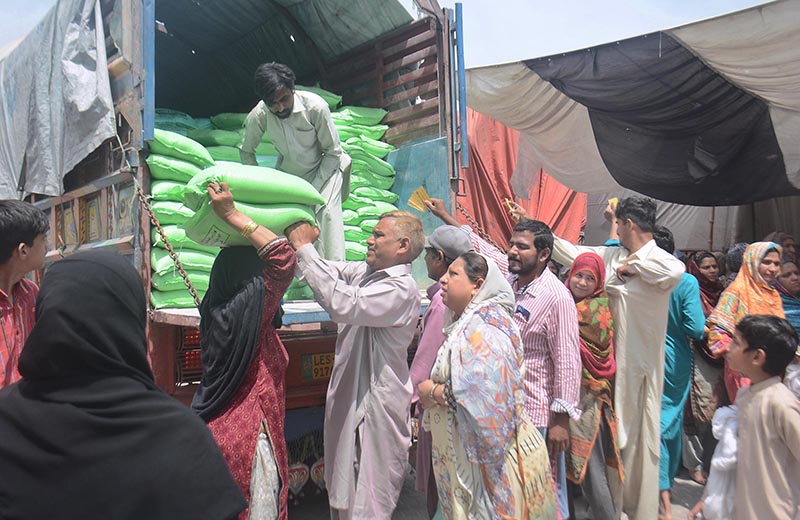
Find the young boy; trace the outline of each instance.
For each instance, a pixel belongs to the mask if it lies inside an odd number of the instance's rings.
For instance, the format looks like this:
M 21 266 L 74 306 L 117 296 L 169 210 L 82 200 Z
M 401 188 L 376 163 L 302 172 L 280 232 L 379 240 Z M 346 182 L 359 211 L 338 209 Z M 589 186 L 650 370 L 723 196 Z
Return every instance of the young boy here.
M 732 344 L 726 358 L 732 369 L 751 379 L 751 386 L 740 390 L 736 400 L 739 416 L 738 452 L 733 520 L 779 520 L 800 518 L 800 401 L 781 381 L 782 376 L 794 357 L 799 343 L 798 334 L 785 319 L 764 315 L 752 315 L 744 318 L 736 327 Z
M 49 227 L 48 218 L 43 212 L 27 202 L 16 200 L 0 200 L 0 389 L 19 380 L 18 361 L 24 344 L 35 320 L 35 303 L 38 292 L 37 285 L 23 277 L 30 272 L 42 268 L 47 250 L 47 234 Z

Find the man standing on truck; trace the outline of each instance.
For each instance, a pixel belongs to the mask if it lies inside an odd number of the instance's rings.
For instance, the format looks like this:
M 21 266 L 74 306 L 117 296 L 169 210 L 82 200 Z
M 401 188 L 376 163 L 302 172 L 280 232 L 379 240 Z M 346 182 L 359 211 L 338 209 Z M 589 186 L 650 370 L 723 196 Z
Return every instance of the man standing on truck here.
M 2 330 L 2 343 L 0 343 L 0 389 L 19 380 L 18 361 L 24 344 L 35 322 L 35 304 L 38 293 L 38 286 L 24 277 L 27 273 L 43 268 L 47 247 L 47 233 L 49 229 L 49 223 L 46 215 L 27 202 L 11 200 L 0 200 L 0 326 Z
M 332 519 L 390 520 L 401 491 L 406 471 L 411 437 L 409 412 L 412 392 L 406 351 L 414 336 L 419 316 L 421 299 L 418 288 L 411 274 L 411 262 L 423 251 L 425 236 L 420 219 L 404 211 L 394 211 L 382 215 L 368 240 L 367 259 L 362 262 L 332 262 L 322 259 L 312 245 L 320 231 L 306 223 L 298 223 L 286 229 L 289 243 L 296 251 L 299 270 L 321 306 L 339 326 L 334 362 L 326 398 L 324 431 L 325 477 Z
M 318 94 L 295 90 L 295 74 L 288 66 L 272 62 L 260 65 L 255 72 L 255 92 L 262 100 L 251 110 L 246 119 L 240 154 L 242 164 L 257 165 L 255 150 L 266 132 L 279 154 L 276 168 L 304 179 L 310 183 L 320 192 L 327 202 L 316 209 L 316 217 L 321 232 L 316 246 L 323 258 L 340 261 L 345 259 L 344 233 L 341 204 L 349 192 L 349 180 L 350 158 L 343 150 L 327 104 Z

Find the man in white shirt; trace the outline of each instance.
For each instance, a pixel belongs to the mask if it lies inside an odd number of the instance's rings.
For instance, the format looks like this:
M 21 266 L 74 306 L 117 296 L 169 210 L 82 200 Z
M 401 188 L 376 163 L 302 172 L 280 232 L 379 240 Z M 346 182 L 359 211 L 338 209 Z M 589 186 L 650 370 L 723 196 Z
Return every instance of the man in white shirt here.
M 320 230 L 320 237 L 316 247 L 323 257 L 330 260 L 345 260 L 345 248 L 341 203 L 349 193 L 349 180 L 350 158 L 342 149 L 327 103 L 318 94 L 295 90 L 295 76 L 292 70 L 284 64 L 267 63 L 259 66 L 255 74 L 255 92 L 262 100 L 251 110 L 246 119 L 240 154 L 242 164 L 257 165 L 255 150 L 266 132 L 279 154 L 276 168 L 302 178 L 310 183 L 323 195 L 328 203 L 317 208 L 316 216 Z

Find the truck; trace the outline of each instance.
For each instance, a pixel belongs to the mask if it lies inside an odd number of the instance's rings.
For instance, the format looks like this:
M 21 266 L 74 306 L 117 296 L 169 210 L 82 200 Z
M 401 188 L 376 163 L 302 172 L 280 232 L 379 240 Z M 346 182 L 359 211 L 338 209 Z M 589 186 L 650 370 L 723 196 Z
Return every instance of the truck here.
M 300 85 L 318 85 L 343 96 L 343 104 L 385 108 L 388 112 L 382 123 L 390 126 L 383 139 L 397 147 L 387 158 L 397 172 L 394 190 L 400 197 L 399 207 L 421 185 L 432 196 L 450 201 L 451 185 L 458 186 L 459 140 L 457 114 L 464 111 L 463 91 L 458 88 L 459 23 L 452 11 L 440 9 L 435 0 L 420 1 L 416 20 L 395 0 L 310 0 L 305 2 L 237 0 L 218 2 L 131 0 L 61 0 L 19 46 L 0 61 L 0 85 L 7 101 L 1 109 L 7 120 L 22 122 L 16 136 L 0 135 L 3 198 L 23 197 L 47 213 L 51 223 L 46 265 L 78 251 L 111 249 L 131 259 L 149 296 L 152 228 L 146 209 L 151 178 L 145 161 L 154 132 L 155 107 L 167 107 L 204 117 L 222 112 L 247 112 L 258 100 L 252 89 L 253 70 L 262 62 L 283 61 L 295 71 Z M 336 329 L 322 309 L 310 302 L 287 305 L 281 336 L 290 356 L 287 378 L 287 431 L 298 438 L 319 425 L 333 359 Z M 202 373 L 199 348 L 199 315 L 196 309 L 151 309 L 147 326 L 148 354 L 159 388 L 188 404 Z M 69 135 L 93 110 L 102 108 L 102 92 L 107 89 L 112 105 L 87 133 L 100 144 L 90 150 L 68 149 Z M 29 94 L 12 78 L 30 78 L 33 93 L 44 80 L 52 100 Z M 50 147 L 62 161 L 40 161 L 37 152 Z M 422 286 L 426 278 L 422 260 L 413 269 Z M 422 219 L 428 232 L 438 224 L 429 214 Z M 59 106 L 63 117 L 41 115 Z M 74 107 L 76 97 L 86 104 L 81 111 Z M 69 84 L 77 77 L 85 84 Z

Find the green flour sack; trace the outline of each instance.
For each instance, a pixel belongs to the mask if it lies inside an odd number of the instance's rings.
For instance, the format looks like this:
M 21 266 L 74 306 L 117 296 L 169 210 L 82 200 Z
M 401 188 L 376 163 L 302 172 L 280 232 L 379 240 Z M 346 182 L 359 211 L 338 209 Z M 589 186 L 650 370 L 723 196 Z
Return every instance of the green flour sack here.
M 239 133 L 231 130 L 211 129 L 190 129 L 187 133 L 187 137 L 192 139 L 205 146 L 231 146 L 235 147 L 241 144 L 241 137 Z
M 196 243 L 186 236 L 185 230 L 175 225 L 167 225 L 162 227 L 171 246 L 179 253 L 185 249 L 207 252 L 211 253 L 215 255 L 219 252 L 219 247 L 205 245 Z M 160 236 L 155 227 L 151 227 L 151 238 L 154 247 L 166 248 Z
M 372 187 L 359 187 L 354 190 L 355 194 L 362 197 L 368 198 L 374 201 L 379 201 L 391 204 L 395 203 L 399 199 L 398 195 L 390 191 Z
M 190 162 L 201 168 L 214 165 L 214 161 L 206 149 L 200 144 L 193 140 L 181 135 L 175 133 L 162 130 L 156 128 L 154 131 L 154 139 L 150 142 L 149 147 L 151 152 L 156 154 L 165 155 Z
M 221 113 L 210 117 L 212 123 L 216 128 L 226 130 L 237 130 L 243 127 L 248 113 Z
M 207 149 L 212 158 L 215 160 L 215 166 L 218 161 L 232 162 L 241 164 L 241 156 L 238 148 L 231 146 L 209 146 Z
M 171 201 L 182 202 L 185 188 L 185 183 L 168 180 L 157 180 L 151 183 L 150 193 L 153 199 L 157 201 Z
M 346 252 L 345 257 L 347 261 L 360 261 L 365 259 L 367 254 L 367 246 L 356 242 L 345 241 L 345 250 Z
M 152 178 L 160 180 L 170 180 L 187 183 L 197 174 L 201 171 L 200 168 L 190 162 L 162 155 L 154 154 L 150 154 L 146 159 Z
M 186 222 L 183 226 L 188 237 L 198 243 L 213 246 L 250 245 L 250 242 L 218 217 L 210 205 L 205 204 L 196 213 L 194 217 Z M 258 206 L 239 202 L 235 202 L 236 208 L 260 225 L 269 229 L 277 235 L 283 235 L 286 228 L 299 221 L 304 221 L 316 226 L 314 214 L 310 207 L 297 204 L 263 205 Z
M 184 250 L 178 253 L 178 256 L 184 268 L 184 269 L 195 270 L 210 272 L 217 254 L 199 251 Z M 156 248 L 151 248 L 151 268 L 154 273 L 160 275 L 174 270 L 176 273 L 178 272 L 166 249 Z
M 188 291 L 180 274 L 171 270 L 161 275 L 152 275 L 151 282 L 152 287 L 159 291 L 170 291 L 183 289 Z M 196 291 L 207 291 L 209 284 L 210 273 L 201 271 L 187 270 L 187 274 Z
M 325 200 L 311 184 L 299 177 L 270 168 L 255 166 L 226 163 L 207 168 L 194 177 L 187 185 L 183 203 L 196 210 L 208 201 L 207 187 L 210 182 L 226 182 L 236 201 L 251 204 L 279 204 L 286 203 L 312 206 L 324 204 Z
M 373 201 L 372 205 L 363 207 L 357 210 L 359 216 L 365 219 L 378 218 L 385 213 L 398 210 L 394 205 L 385 202 L 377 201 Z
M 151 203 L 152 209 L 161 225 L 183 223 L 194 215 L 194 211 L 187 207 L 182 202 L 164 201 L 155 201 Z
M 185 287 L 181 290 L 165 291 L 152 290 L 150 299 L 154 309 L 171 308 L 193 308 L 196 306 L 192 297 Z M 201 301 L 205 294 L 205 291 L 197 291 Z
M 343 106 L 336 112 L 339 113 L 346 114 L 353 123 L 364 125 L 377 125 L 385 117 L 388 112 L 385 110 L 378 108 L 355 106 Z

